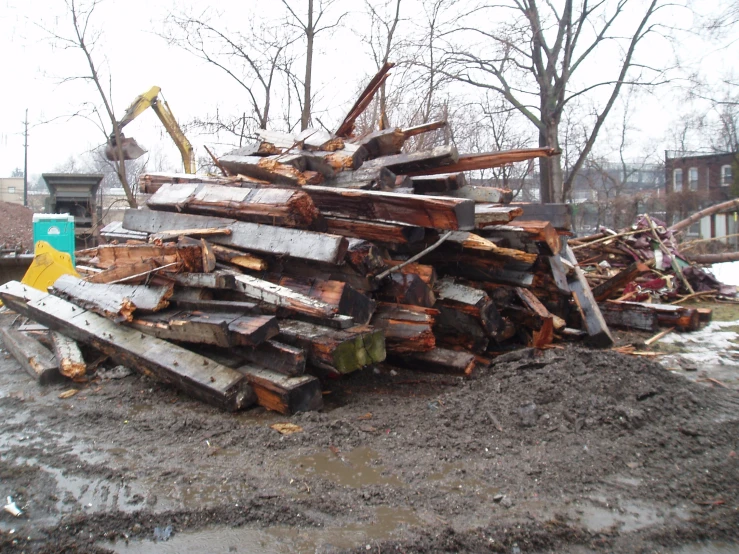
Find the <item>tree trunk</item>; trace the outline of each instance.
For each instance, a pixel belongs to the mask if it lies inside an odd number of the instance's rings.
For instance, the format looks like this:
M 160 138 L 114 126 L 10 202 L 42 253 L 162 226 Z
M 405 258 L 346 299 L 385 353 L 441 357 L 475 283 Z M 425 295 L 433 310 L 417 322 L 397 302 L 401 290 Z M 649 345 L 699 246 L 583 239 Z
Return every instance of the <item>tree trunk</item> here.
M 549 157 L 539 159 L 540 165 L 540 202 L 544 203 L 564 202 L 563 179 L 563 174 L 561 164 L 561 154 Z M 558 122 L 550 121 L 544 123 L 546 130 L 540 130 L 539 139 L 539 145 L 543 147 L 547 147 L 559 149 L 558 132 Z
M 312 67 L 314 36 L 315 32 L 313 20 L 313 0 L 308 0 L 308 23 L 306 27 L 307 50 L 306 53 L 306 67 L 304 85 L 304 96 L 303 109 L 301 119 L 301 131 L 306 129 L 310 126 L 311 106 L 311 93 Z

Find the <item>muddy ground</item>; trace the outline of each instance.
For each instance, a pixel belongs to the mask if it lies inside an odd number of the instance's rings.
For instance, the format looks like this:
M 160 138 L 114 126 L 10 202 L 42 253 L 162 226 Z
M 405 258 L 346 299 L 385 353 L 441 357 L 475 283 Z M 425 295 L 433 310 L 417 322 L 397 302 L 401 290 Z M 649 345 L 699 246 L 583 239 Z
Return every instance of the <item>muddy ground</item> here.
M 69 385 L 38 387 L 3 350 L 0 357 L 0 498 L 11 497 L 24 512 L 19 518 L 0 511 L 0 552 L 273 552 L 495 552 L 518 553 L 559 552 L 736 552 L 739 548 L 739 393 L 710 383 L 695 383 L 649 360 L 569 346 L 544 352 L 525 350 L 504 356 L 471 380 L 377 367 L 325 385 L 325 411 L 285 417 L 258 408 L 234 415 L 220 412 L 137 375 L 96 382 L 69 399 L 57 398 Z M 299 425 L 303 430 L 285 437 L 269 427 L 280 421 Z

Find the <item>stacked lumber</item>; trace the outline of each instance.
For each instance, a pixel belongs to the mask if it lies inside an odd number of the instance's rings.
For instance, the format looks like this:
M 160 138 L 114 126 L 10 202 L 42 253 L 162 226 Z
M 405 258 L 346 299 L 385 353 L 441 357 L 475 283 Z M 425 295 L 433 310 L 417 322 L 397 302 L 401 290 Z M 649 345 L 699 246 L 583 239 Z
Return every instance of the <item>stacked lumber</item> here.
M 144 209 L 128 210 L 114 236 L 136 238 L 76 253 L 83 279 L 64 277 L 46 293 L 28 291 L 17 282 L 0 287 L 0 298 L 10 308 L 67 337 L 90 345 L 112 358 L 223 408 L 238 409 L 254 403 L 285 413 L 321 407 L 320 378 L 342 376 L 387 361 L 409 369 L 466 376 L 490 365 L 499 353 L 524 346 L 547 348 L 556 340 L 583 335 L 595 346 L 606 347 L 613 343 L 608 326 L 568 245 L 564 223 L 524 218 L 528 208 L 511 204 L 512 191 L 470 185 L 465 172 L 558 154 L 548 148 L 464 154 L 450 144 L 414 152 L 403 151 L 408 138 L 446 126 L 446 122 L 431 122 L 409 129 L 387 128 L 361 136 L 354 134 L 354 122 L 388 74 L 388 66 L 369 85 L 335 134 L 311 128 L 294 135 L 261 129 L 257 141 L 218 158 L 221 175 L 143 174 L 139 187 L 151 194 Z

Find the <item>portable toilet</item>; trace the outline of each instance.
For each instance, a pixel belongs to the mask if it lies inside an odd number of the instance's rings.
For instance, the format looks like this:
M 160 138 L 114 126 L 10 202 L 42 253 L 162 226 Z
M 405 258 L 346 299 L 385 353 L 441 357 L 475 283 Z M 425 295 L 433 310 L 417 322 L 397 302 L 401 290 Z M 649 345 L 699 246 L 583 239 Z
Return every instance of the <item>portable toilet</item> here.
M 67 214 L 33 214 L 33 228 L 34 246 L 41 240 L 45 241 L 58 251 L 68 253 L 71 257 L 73 266 L 75 263 L 75 220 L 73 215 Z

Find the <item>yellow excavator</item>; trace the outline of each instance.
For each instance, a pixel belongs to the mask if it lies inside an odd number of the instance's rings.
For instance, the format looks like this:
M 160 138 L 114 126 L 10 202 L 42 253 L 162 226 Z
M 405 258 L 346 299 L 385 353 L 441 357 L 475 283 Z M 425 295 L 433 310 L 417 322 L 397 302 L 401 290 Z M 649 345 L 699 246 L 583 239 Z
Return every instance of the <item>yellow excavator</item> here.
M 148 91 L 136 98 L 126 111 L 123 117 L 118 123 L 123 160 L 132 160 L 138 158 L 146 152 L 131 138 L 126 138 L 120 131 L 129 123 L 150 107 L 154 110 L 168 133 L 175 143 L 181 154 L 184 166 L 185 173 L 192 174 L 196 172 L 194 153 L 193 147 L 180 128 L 166 101 L 159 98 L 161 87 L 154 86 Z M 105 150 L 106 157 L 110 160 L 119 160 L 119 149 L 116 141 L 115 132 L 110 137 Z

